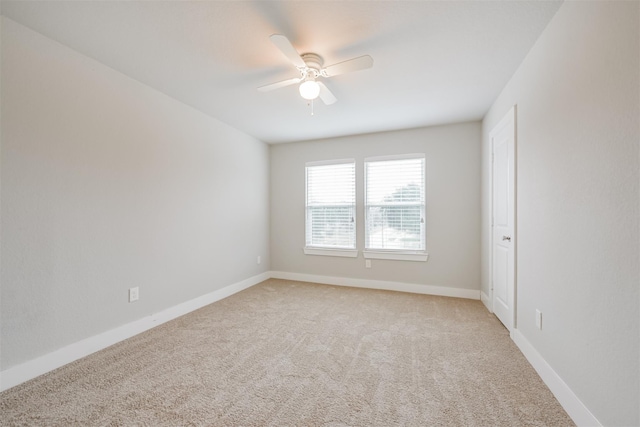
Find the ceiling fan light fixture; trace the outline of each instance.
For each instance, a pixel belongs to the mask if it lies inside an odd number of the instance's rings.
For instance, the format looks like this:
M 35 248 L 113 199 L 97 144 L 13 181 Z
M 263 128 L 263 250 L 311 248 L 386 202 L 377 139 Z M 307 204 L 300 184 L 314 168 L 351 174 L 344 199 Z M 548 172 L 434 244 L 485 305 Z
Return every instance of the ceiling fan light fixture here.
M 367 69 L 373 67 L 373 57 L 365 55 L 344 61 L 325 67 L 323 58 L 318 54 L 310 52 L 300 54 L 285 35 L 273 34 L 269 37 L 273 43 L 295 67 L 301 76 L 258 87 L 258 91 L 265 92 L 295 84 L 299 84 L 299 92 L 303 99 L 312 101 L 319 97 L 325 105 L 331 105 L 338 100 L 322 81 L 318 82 L 318 78 L 327 78 L 355 71 Z
M 320 86 L 316 81 L 312 79 L 308 79 L 303 82 L 299 87 L 300 94 L 304 99 L 308 100 L 312 100 L 316 99 L 319 95 L 320 91 Z

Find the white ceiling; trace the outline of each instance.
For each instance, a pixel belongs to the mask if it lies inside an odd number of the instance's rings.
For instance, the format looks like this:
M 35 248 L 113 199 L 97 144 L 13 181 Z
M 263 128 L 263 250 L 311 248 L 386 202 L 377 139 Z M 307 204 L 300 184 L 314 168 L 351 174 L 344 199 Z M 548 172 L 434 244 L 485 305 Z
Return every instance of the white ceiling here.
M 165 1 L 8 1 L 2 0 L 2 14 L 71 48 L 266 142 L 277 143 L 408 128 L 481 119 L 562 3 L 557 1 Z M 259 86 L 297 76 L 298 72 L 268 39 L 273 32 L 286 35 L 300 53 L 315 52 L 323 56 L 327 65 L 366 54 L 374 58 L 374 68 L 331 78 L 325 82 L 339 100 L 329 107 L 316 100 L 314 117 L 294 85 L 266 93 L 256 91 Z

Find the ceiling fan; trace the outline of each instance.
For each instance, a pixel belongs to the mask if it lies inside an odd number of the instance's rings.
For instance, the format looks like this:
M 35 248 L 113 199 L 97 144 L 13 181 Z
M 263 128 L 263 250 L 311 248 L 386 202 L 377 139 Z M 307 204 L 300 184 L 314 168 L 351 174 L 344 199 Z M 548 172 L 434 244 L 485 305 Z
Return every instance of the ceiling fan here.
M 299 90 L 300 94 L 304 99 L 313 100 L 319 97 L 327 106 L 334 103 L 338 100 L 322 81 L 318 81 L 319 78 L 327 78 L 346 73 L 371 68 L 373 65 L 373 59 L 369 54 L 334 64 L 323 68 L 323 59 L 320 55 L 313 53 L 309 53 L 299 54 L 286 36 L 278 34 L 274 34 L 269 37 L 273 44 L 290 60 L 300 73 L 300 77 L 293 78 L 262 86 L 257 89 L 260 91 L 265 92 L 295 84 L 300 83 Z

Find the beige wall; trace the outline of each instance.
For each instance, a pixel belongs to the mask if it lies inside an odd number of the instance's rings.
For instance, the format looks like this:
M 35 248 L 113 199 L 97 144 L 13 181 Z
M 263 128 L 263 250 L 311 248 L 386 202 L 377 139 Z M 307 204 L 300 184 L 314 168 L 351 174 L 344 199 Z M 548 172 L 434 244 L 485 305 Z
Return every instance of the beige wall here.
M 489 293 L 489 133 L 511 106 L 517 104 L 518 161 L 517 188 L 518 219 L 517 232 L 517 328 L 603 425 L 640 425 L 640 365 L 639 182 L 640 98 L 639 75 L 639 2 L 565 2 L 486 116 L 483 123 L 483 262 L 482 289 Z M 535 309 L 541 309 L 543 316 L 543 330 L 535 329 Z
M 3 17 L 2 18 L 2 137 L 1 190 L 2 370 L 75 342 L 269 270 L 268 148 L 265 144 Z M 126 290 L 134 286 L 140 287 L 140 301 L 129 305 Z M 262 265 L 257 265 L 256 256 L 262 255 Z
M 465 289 L 479 289 L 480 135 L 480 122 L 460 124 L 331 139 L 271 146 L 271 244 L 272 270 L 305 274 L 398 282 Z M 305 162 L 346 158 L 356 158 L 357 220 L 357 248 L 362 251 L 364 240 L 363 209 L 363 161 L 364 157 L 400 154 L 407 153 L 426 153 L 427 247 L 429 260 L 424 262 L 372 260 L 372 268 L 366 269 L 361 251 L 357 259 L 304 255 L 305 235 Z

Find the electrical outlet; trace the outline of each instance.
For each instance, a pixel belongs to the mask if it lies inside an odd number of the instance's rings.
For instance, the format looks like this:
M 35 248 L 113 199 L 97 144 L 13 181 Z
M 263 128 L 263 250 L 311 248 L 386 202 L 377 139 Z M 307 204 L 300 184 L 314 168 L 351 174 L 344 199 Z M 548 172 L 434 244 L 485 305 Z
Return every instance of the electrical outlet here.
M 257 264 L 261 264 L 261 256 L 257 256 Z
M 129 288 L 129 301 L 130 303 L 138 300 L 139 298 L 139 287 Z
M 542 330 L 542 314 L 540 310 L 536 309 L 536 327 L 540 330 Z
M 371 260 L 367 259 L 366 261 L 365 259 L 365 267 L 367 268 L 371 268 Z

